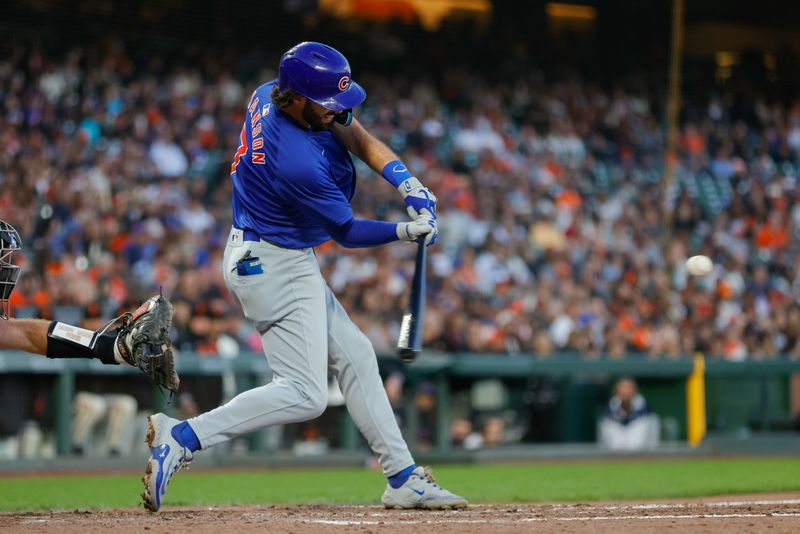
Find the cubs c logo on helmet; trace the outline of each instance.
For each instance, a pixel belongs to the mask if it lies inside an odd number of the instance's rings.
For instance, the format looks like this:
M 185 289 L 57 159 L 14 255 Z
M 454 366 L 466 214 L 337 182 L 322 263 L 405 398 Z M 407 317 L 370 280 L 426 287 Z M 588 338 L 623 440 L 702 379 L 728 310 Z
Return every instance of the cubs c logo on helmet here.
M 338 87 L 340 91 L 346 91 L 350 86 L 350 80 L 349 76 L 344 76 L 339 80 L 338 85 Z

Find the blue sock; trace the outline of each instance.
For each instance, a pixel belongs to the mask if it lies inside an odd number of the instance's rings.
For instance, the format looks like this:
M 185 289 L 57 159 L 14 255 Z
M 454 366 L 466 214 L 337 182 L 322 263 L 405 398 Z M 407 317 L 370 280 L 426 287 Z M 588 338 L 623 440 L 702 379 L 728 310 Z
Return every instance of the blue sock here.
M 388 482 L 392 488 L 398 488 L 404 484 L 408 479 L 412 473 L 416 468 L 416 464 L 412 464 L 412 465 L 404 469 L 398 473 L 394 475 L 387 478 Z
M 199 440 L 196 434 L 187 421 L 184 421 L 179 424 L 174 426 L 171 431 L 171 435 L 178 443 L 187 448 L 193 453 L 201 448 Z

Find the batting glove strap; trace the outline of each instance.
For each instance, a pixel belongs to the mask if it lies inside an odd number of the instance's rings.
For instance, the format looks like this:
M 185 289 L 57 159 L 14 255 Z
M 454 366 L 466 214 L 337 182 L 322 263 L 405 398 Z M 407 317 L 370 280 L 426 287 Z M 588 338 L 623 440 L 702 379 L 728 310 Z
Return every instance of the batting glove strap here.
M 424 188 L 423 184 L 415 177 L 411 176 L 400 184 L 397 188 L 399 192 L 400 192 L 404 199 L 408 196 L 416 193 L 420 189 Z

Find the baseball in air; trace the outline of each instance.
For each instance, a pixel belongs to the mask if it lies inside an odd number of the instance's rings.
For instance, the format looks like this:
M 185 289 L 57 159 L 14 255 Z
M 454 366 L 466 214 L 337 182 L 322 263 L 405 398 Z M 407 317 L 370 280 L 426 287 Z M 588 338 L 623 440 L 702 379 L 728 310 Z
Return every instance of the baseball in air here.
M 713 262 L 708 256 L 702 255 L 696 255 L 689 258 L 686 262 L 687 269 L 690 275 L 698 277 L 708 275 L 713 269 Z

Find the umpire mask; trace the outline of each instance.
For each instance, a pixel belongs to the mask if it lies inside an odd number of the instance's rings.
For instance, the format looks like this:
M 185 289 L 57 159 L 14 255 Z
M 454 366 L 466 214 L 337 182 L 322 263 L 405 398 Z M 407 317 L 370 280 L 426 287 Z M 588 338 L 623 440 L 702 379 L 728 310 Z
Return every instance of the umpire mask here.
M 18 279 L 20 267 L 12 263 L 12 256 L 15 251 L 19 251 L 21 247 L 21 240 L 17 231 L 10 225 L 0 219 L 0 318 L 4 319 L 8 319 L 10 312 L 10 306 L 9 299 L 14 289 Z

